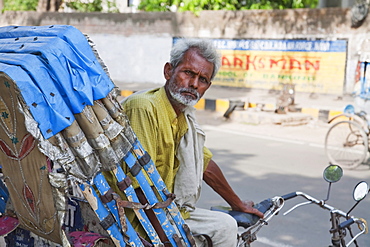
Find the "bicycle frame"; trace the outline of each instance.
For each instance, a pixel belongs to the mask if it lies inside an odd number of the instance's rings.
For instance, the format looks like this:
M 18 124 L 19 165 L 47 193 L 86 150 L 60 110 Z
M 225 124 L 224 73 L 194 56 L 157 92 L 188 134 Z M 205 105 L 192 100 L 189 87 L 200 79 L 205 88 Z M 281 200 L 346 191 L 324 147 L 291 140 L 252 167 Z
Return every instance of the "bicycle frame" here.
M 363 130 L 367 133 L 369 133 L 369 127 L 364 115 L 362 112 L 360 113 L 343 113 L 335 116 L 331 118 L 328 122 L 330 124 L 337 121 L 341 121 L 346 120 L 353 121 L 357 123 L 365 129 Z
M 288 214 L 297 208 L 301 206 L 311 204 L 315 204 L 326 210 L 330 211 L 331 221 L 332 226 L 330 230 L 332 243 L 332 247 L 346 247 L 354 243 L 359 236 L 367 232 L 367 224 L 365 220 L 353 217 L 348 215 L 348 214 L 325 203 L 325 200 L 319 200 L 303 192 L 294 192 L 290 194 L 283 196 L 284 199 L 287 200 L 291 199 L 297 196 L 301 196 L 307 200 L 306 202 L 300 203 L 294 206 L 283 214 L 284 215 Z M 352 236 L 351 227 L 355 222 L 359 226 L 360 232 L 354 236 Z M 352 239 L 350 240 L 348 244 L 345 243 L 346 227 L 351 234 Z M 340 222 L 341 218 L 345 218 L 347 220 L 341 223 Z
M 244 228 L 240 234 L 238 234 L 238 240 L 237 247 L 249 247 L 251 243 L 255 241 L 257 238 L 256 234 L 263 226 L 267 225 L 269 221 L 273 218 L 273 216 L 277 215 L 284 205 L 284 201 L 282 197 L 277 196 L 272 198 L 271 197 L 272 202 L 272 206 L 264 213 L 264 217 L 263 219 L 259 219 L 255 224 L 247 228 Z
M 355 187 L 353 191 L 353 198 L 355 202 L 354 206 L 347 212 L 338 209 L 326 203 L 329 200 L 331 187 L 332 183 L 339 181 L 343 175 L 343 171 L 341 166 L 331 164 L 326 167 L 323 173 L 323 177 L 329 184 L 327 192 L 327 197 L 323 200 L 319 200 L 303 192 L 297 191 L 288 194 L 267 199 L 253 206 L 264 214 L 264 218 L 260 219 L 255 215 L 231 210 L 231 208 L 223 207 L 212 207 L 211 210 L 218 210 L 228 214 L 235 218 L 239 227 L 244 227 L 244 229 L 239 232 L 238 236 L 237 247 L 250 247 L 251 243 L 257 240 L 257 232 L 271 220 L 273 216 L 277 215 L 285 203 L 285 200 L 289 200 L 298 196 L 303 197 L 306 201 L 296 204 L 282 215 L 287 215 L 298 207 L 311 204 L 315 204 L 320 207 L 330 212 L 331 226 L 330 231 L 332 245 L 329 247 L 348 247 L 353 243 L 358 247 L 356 239 L 363 234 L 367 233 L 368 229 L 366 220 L 352 216 L 350 216 L 350 212 L 370 193 L 369 185 L 364 181 L 359 182 Z M 350 227 L 355 224 L 359 227 L 359 232 L 354 236 Z M 351 239 L 346 243 L 347 230 L 350 234 Z
M 364 127 L 365 121 L 360 122 L 354 118 L 350 118 L 346 120 L 338 116 L 336 121 L 333 121 L 333 124 L 328 130 L 325 137 L 325 152 L 328 158 L 331 163 L 340 165 L 346 168 L 352 169 L 364 163 L 367 157 L 369 150 L 369 129 Z M 348 115 L 344 114 L 342 116 L 348 117 Z

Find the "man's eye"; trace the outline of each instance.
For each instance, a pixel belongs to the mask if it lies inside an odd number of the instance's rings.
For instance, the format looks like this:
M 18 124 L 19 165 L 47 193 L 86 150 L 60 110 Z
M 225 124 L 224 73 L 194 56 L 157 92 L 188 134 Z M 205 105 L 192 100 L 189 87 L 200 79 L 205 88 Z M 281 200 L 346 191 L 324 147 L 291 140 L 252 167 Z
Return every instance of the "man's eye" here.
M 208 84 L 209 83 L 207 79 L 203 77 L 200 78 L 200 79 L 202 83 Z
M 186 75 L 192 75 L 194 73 L 190 72 L 192 71 L 186 70 L 184 71 Z

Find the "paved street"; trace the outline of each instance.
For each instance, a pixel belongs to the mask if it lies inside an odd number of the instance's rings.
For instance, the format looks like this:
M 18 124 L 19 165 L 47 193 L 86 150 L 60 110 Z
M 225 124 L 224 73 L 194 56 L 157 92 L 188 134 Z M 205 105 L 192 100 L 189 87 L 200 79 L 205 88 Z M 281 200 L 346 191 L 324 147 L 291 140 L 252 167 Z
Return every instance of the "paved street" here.
M 240 197 L 258 202 L 271 196 L 280 195 L 296 191 L 303 191 L 320 200 L 326 198 L 328 185 L 322 177 L 322 172 L 329 163 L 324 151 L 324 138 L 329 125 L 322 122 L 313 120 L 306 125 L 292 126 L 286 126 L 267 124 L 250 124 L 237 121 L 225 121 L 220 113 L 205 111 L 200 111 L 197 118 L 208 136 L 206 144 L 214 154 L 214 158 L 224 172 L 231 185 Z M 330 242 L 329 228 L 330 230 L 329 212 L 314 205 L 309 205 L 298 208 L 285 217 L 281 214 L 296 204 L 305 201 L 299 197 L 286 202 L 282 212 L 270 222 L 268 226 L 262 228 L 257 236 L 258 240 L 251 245 L 255 247 L 295 247 L 328 246 Z M 331 195 L 328 203 L 344 211 L 348 211 L 354 204 L 352 197 L 352 191 L 357 182 L 364 180 L 370 183 L 370 170 L 368 166 L 362 166 L 354 170 L 344 170 L 344 175 L 341 181 L 332 185 Z M 216 205 L 226 205 L 226 203 L 205 184 L 201 199 L 198 206 L 206 208 Z M 370 195 L 351 213 L 356 216 L 370 220 Z M 359 247 L 367 246 L 370 241 L 370 235 L 364 235 L 359 238 Z
M 222 128 L 224 130 L 237 130 L 241 132 L 253 133 L 258 136 L 262 135 L 267 136 L 273 138 L 285 138 L 289 140 L 294 140 L 315 143 L 319 145 L 323 145 L 326 132 L 330 126 L 328 124 L 316 119 L 313 119 L 306 124 L 290 126 L 284 126 L 276 124 L 257 124 L 245 122 L 242 120 L 233 118 L 233 115 L 231 115 L 230 119 L 225 119 L 220 112 L 203 111 L 199 111 L 197 116 L 198 120 L 201 125 L 208 125 Z M 272 116 L 277 114 L 270 112 L 269 114 Z

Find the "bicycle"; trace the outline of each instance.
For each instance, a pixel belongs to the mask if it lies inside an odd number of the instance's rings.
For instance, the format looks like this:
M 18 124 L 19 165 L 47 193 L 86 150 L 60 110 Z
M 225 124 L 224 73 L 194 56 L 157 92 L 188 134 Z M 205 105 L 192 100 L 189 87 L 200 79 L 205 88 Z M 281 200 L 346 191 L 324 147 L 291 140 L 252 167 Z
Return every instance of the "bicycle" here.
M 284 205 L 284 199 L 279 196 L 274 196 L 276 197 L 266 199 L 259 203 L 254 206 L 256 208 L 264 214 L 264 218 L 262 219 L 255 215 L 247 213 L 237 211 L 233 211 L 230 207 L 225 207 L 219 206 L 211 207 L 211 210 L 221 211 L 230 215 L 235 219 L 238 225 L 242 230 L 238 233 L 237 240 L 237 247 L 249 247 L 251 243 L 257 239 L 257 233 L 263 226 L 267 225 L 270 220 L 276 215 L 277 215 Z
M 328 204 L 327 201 L 329 200 L 331 184 L 340 180 L 343 174 L 343 170 L 340 166 L 330 164 L 324 171 L 324 178 L 329 184 L 327 195 L 327 198 L 323 200 L 319 200 L 303 192 L 295 192 L 282 196 L 283 200 L 288 200 L 300 196 L 307 200 L 294 206 L 282 215 L 287 215 L 298 207 L 310 204 L 315 204 L 324 209 L 330 211 L 330 215 L 331 227 L 329 231 L 331 235 L 331 241 L 332 245 L 329 247 L 347 247 L 353 244 L 357 245 L 356 239 L 363 234 L 368 233 L 368 227 L 365 219 L 349 216 L 352 211 L 366 196 L 370 192 L 368 184 L 364 181 L 359 182 L 355 187 L 353 191 L 353 198 L 356 202 L 354 206 L 347 212 L 338 209 Z M 355 223 L 358 227 L 358 233 L 354 235 L 351 227 Z M 347 231 L 351 235 L 347 244 L 346 241 Z
M 330 216 L 331 226 L 330 230 L 332 245 L 329 247 L 347 247 L 353 244 L 358 247 L 356 240 L 362 235 L 368 233 L 368 225 L 365 219 L 349 215 L 355 207 L 363 200 L 370 191 L 369 185 L 364 181 L 359 182 L 355 187 L 353 191 L 353 198 L 356 202 L 348 212 L 343 211 L 332 206 L 326 203 L 329 199 L 330 195 L 331 184 L 340 180 L 343 174 L 342 167 L 331 164 L 325 168 L 323 175 L 324 179 L 329 183 L 329 187 L 327 191 L 327 198 L 323 200 L 319 200 L 303 192 L 296 191 L 285 195 L 272 197 L 264 200 L 253 207 L 264 213 L 264 217 L 260 219 L 257 215 L 237 211 L 233 211 L 230 207 L 218 206 L 211 207 L 211 210 L 217 210 L 228 214 L 234 218 L 238 224 L 239 230 L 237 237 L 237 243 L 236 247 L 250 247 L 253 242 L 257 240 L 257 234 L 263 227 L 268 225 L 268 223 L 274 216 L 278 215 L 282 208 L 284 207 L 285 201 L 300 196 L 307 200 L 307 202 L 300 203 L 294 206 L 282 215 L 286 215 L 302 205 L 315 204 L 324 209 L 330 211 Z M 206 239 L 206 246 L 213 247 L 212 241 L 207 235 L 203 235 Z M 351 227 L 356 224 L 358 229 L 354 235 Z M 349 240 L 346 233 L 349 232 Z
M 326 181 L 329 182 L 329 186 L 327 194 L 327 198 L 323 200 L 319 200 L 303 192 L 294 192 L 281 196 L 277 196 L 270 199 L 267 199 L 254 206 L 266 215 L 262 220 L 255 215 L 234 211 L 227 207 L 212 207 L 211 210 L 218 210 L 229 214 L 235 218 L 239 227 L 244 228 L 238 235 L 238 242 L 237 247 L 250 247 L 252 242 L 257 241 L 257 232 L 271 220 L 276 215 L 277 215 L 284 205 L 284 201 L 300 196 L 307 200 L 294 206 L 282 215 L 286 215 L 302 205 L 315 204 L 324 209 L 330 211 L 331 227 L 330 231 L 331 237 L 332 247 L 346 247 L 352 244 L 358 246 L 356 239 L 362 235 L 367 233 L 368 229 L 366 220 L 361 218 L 355 217 L 350 215 L 351 211 L 363 200 L 370 191 L 367 183 L 363 181 L 357 184 L 353 191 L 353 197 L 356 202 L 354 206 L 347 212 L 338 209 L 326 203 L 329 199 L 330 194 L 331 184 L 340 180 L 343 174 L 343 170 L 340 166 L 330 164 L 324 171 L 323 176 Z M 354 236 L 351 226 L 355 224 L 358 226 L 358 231 Z M 350 239 L 347 238 L 348 244 L 346 241 L 347 232 L 349 231 Z
M 369 137 L 370 129 L 368 117 L 364 111 L 356 112 L 353 105 L 347 105 L 344 110 L 344 113 L 333 117 L 328 123 L 333 123 L 333 124 L 328 131 L 325 138 L 325 152 L 330 162 L 334 164 L 337 164 L 345 168 L 353 169 L 364 163 L 368 157 L 369 147 Z

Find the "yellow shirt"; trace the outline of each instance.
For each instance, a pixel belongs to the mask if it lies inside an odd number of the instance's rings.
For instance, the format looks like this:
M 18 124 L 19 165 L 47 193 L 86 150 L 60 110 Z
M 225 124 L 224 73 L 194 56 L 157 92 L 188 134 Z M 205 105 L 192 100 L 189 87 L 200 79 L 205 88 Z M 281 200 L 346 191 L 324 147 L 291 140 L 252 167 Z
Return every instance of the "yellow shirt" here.
M 161 87 L 141 93 L 130 96 L 123 104 L 124 110 L 130 120 L 130 124 L 144 148 L 150 155 L 169 191 L 173 193 L 174 179 L 179 166 L 179 162 L 176 158 L 177 149 L 181 139 L 188 129 L 184 113 L 177 116 L 167 97 L 164 87 Z M 212 153 L 204 146 L 204 171 L 212 157 Z
M 149 153 L 157 169 L 165 183 L 169 191 L 173 193 L 174 183 L 174 179 L 179 166 L 179 162 L 176 158 L 176 152 L 181 139 L 188 129 L 184 113 L 177 116 L 167 97 L 164 87 L 132 95 L 123 103 L 124 112 L 126 113 L 130 121 L 131 126 L 145 150 Z M 145 232 L 140 225 L 134 213 L 131 209 L 125 209 L 126 215 L 135 229 L 141 236 L 145 237 Z M 109 182 L 111 186 L 121 197 L 125 198 L 122 192 L 120 192 L 116 185 L 114 175 L 110 172 L 102 172 Z M 204 156 L 204 171 L 212 157 L 210 150 L 205 147 L 203 148 Z M 189 218 L 189 214 L 185 211 L 181 211 L 183 219 Z M 134 188 L 138 188 L 138 183 L 132 178 Z M 130 176 L 127 167 L 123 164 L 124 171 Z

